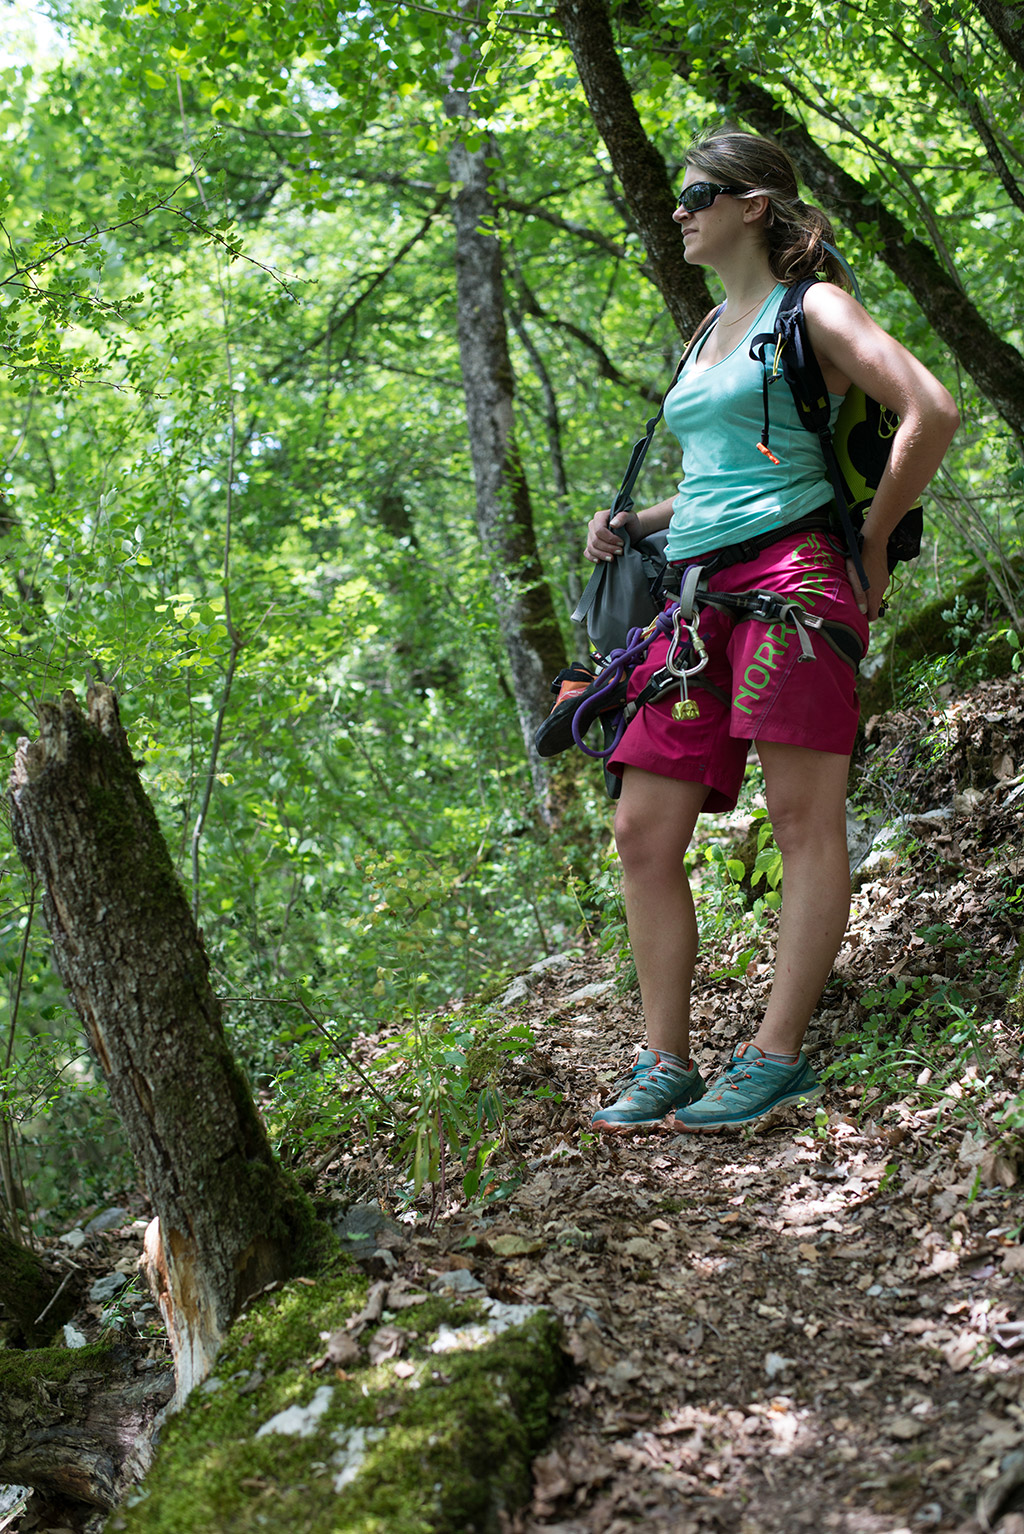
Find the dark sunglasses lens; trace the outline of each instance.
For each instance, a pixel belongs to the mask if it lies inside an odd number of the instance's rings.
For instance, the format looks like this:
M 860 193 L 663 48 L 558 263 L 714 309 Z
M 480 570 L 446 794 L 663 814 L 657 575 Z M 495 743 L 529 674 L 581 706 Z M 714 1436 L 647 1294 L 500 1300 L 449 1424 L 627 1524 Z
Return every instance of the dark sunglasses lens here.
M 680 195 L 678 205 L 688 212 L 700 211 L 710 206 L 713 200 L 713 191 L 710 183 L 698 182 L 684 189 Z

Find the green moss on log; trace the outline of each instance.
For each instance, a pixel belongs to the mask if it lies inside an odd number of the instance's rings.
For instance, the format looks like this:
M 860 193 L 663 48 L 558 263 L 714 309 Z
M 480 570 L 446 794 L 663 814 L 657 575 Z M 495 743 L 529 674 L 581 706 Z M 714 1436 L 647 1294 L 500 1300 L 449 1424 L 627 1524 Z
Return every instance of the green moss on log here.
M 26 1350 L 0 1349 L 0 1395 L 5 1399 L 17 1399 L 30 1393 L 33 1386 L 60 1386 L 83 1374 L 107 1374 L 115 1368 L 124 1349 L 122 1344 L 95 1343 L 76 1349 L 59 1346 Z
M 529 1463 L 544 1442 L 563 1367 L 555 1320 L 542 1312 L 478 1345 L 437 1353 L 429 1348 L 442 1326 L 457 1330 L 481 1319 L 475 1302 L 435 1297 L 383 1319 L 405 1335 L 398 1356 L 371 1365 L 366 1348 L 376 1329 L 363 1332 L 361 1357 L 339 1369 L 310 1367 L 325 1351 L 324 1335 L 344 1328 L 365 1302 L 366 1283 L 347 1269 L 310 1287 L 298 1283 L 261 1301 L 237 1322 L 218 1359 L 215 1377 L 194 1393 L 183 1413 L 170 1422 L 147 1481 L 109 1521 L 109 1534 L 233 1534 L 257 1528 L 271 1534 L 340 1534 L 497 1534 L 500 1512 L 517 1506 L 529 1495 Z M 326 1407 L 307 1436 L 257 1433 L 261 1426 L 289 1407 L 307 1407 L 316 1397 Z

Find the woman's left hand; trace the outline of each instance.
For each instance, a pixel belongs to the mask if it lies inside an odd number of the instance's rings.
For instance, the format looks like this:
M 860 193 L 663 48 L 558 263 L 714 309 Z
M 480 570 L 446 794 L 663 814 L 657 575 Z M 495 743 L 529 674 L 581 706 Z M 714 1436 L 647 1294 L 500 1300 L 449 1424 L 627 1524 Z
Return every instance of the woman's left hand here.
M 874 622 L 879 616 L 889 579 L 886 544 L 878 548 L 866 539 L 861 551 L 861 560 L 869 583 L 868 590 L 864 590 L 852 560 L 847 559 L 847 570 L 858 607 L 867 617 L 869 622 Z

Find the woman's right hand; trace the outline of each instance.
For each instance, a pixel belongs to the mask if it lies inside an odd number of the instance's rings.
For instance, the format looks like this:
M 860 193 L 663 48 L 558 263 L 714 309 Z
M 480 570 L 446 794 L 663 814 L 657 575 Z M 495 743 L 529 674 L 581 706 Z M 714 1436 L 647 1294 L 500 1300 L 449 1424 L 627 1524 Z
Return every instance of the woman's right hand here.
M 626 545 L 621 535 L 610 528 L 608 509 L 601 509 L 589 522 L 585 553 L 585 557 L 593 563 L 609 562 L 623 552 Z M 636 514 L 631 512 L 620 512 L 615 517 L 611 525 L 617 528 L 622 528 L 631 521 L 636 521 Z M 630 541 L 627 533 L 625 541 Z

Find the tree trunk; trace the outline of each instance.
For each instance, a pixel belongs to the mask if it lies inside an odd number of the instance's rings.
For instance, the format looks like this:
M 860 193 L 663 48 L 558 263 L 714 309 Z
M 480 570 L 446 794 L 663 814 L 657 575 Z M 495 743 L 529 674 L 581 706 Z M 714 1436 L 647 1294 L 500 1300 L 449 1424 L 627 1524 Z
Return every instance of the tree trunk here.
M 0 1230 L 0 1305 L 17 1333 L 7 1341 L 32 1348 L 42 1346 L 49 1342 L 57 1329 L 73 1312 L 77 1296 L 70 1285 L 62 1289 L 61 1280 L 53 1275 L 37 1255 L 11 1238 L 6 1232 Z
M 49 1499 L 67 1499 L 105 1509 L 114 1508 L 130 1485 L 149 1467 L 151 1430 L 158 1412 L 168 1403 L 174 1388 L 171 1371 L 137 1359 L 134 1349 L 120 1343 L 112 1347 L 96 1346 L 81 1350 L 51 1349 L 24 1352 L 9 1350 L 0 1351 L 0 1478 L 7 1484 L 30 1486 Z
M 978 387 L 1018 437 L 1024 437 L 1024 356 L 992 328 L 925 242 L 909 236 L 905 225 L 838 164 L 812 139 L 806 128 L 758 84 L 729 75 L 722 80 L 721 100 L 734 108 L 756 131 L 774 137 L 791 155 L 804 182 L 817 198 L 836 211 L 853 231 L 867 224 L 877 229 L 882 242 L 881 257 L 909 290 L 934 330 L 947 345 Z
M 550 681 L 564 663 L 564 646 L 537 546 L 529 491 L 514 431 L 514 386 L 507 336 L 500 241 L 491 231 L 497 211 L 489 186 L 491 172 L 486 162 L 494 150 L 485 137 L 479 148 L 469 149 L 461 138 L 449 154 L 450 174 L 458 189 L 453 205 L 456 240 L 457 313 L 461 368 L 476 492 L 476 519 L 510 670 L 514 697 L 538 802 L 546 807 L 549 772 L 533 746 L 534 731 L 551 706 Z M 466 115 L 465 93 L 451 91 L 445 104 L 450 116 Z
M 1009 56 L 1019 67 L 1024 68 L 1024 3 L 1007 3 L 1003 0 L 973 0 L 974 5 L 988 23 Z
M 59 971 L 83 1022 L 157 1214 L 146 1241 L 148 1273 L 167 1326 L 175 1362 L 178 1403 L 208 1371 L 231 1321 L 246 1300 L 268 1282 L 294 1273 L 309 1256 L 317 1227 L 307 1204 L 276 1164 L 247 1086 L 229 1051 L 202 941 L 129 751 L 112 690 L 100 685 L 89 690 L 87 720 L 68 691 L 58 706 L 39 707 L 40 740 L 19 742 L 10 789 L 12 831 L 20 856 L 45 890 L 43 906 Z
M 559 0 L 555 12 L 573 55 L 593 120 L 603 140 L 649 258 L 653 275 L 681 337 L 687 339 L 714 303 L 701 271 L 687 264 L 678 226 L 671 220 L 676 203 L 664 159 L 646 133 L 638 113 L 615 44 L 605 0 Z

